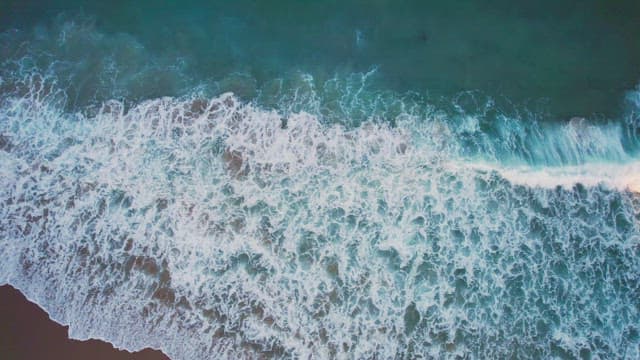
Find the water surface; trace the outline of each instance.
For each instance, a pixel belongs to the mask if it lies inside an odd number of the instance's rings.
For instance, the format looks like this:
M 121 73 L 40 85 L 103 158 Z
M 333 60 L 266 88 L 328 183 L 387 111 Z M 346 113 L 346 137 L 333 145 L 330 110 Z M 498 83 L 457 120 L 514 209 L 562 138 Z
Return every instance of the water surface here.
M 636 89 L 639 58 L 637 2 L 539 2 L 533 5 L 504 2 L 385 1 L 313 2 L 130 2 L 11 1 L 0 4 L 0 183 L 0 282 L 18 287 L 79 339 L 100 338 L 126 349 L 159 348 L 173 359 L 242 358 L 640 358 L 640 190 L 639 135 L 640 91 Z

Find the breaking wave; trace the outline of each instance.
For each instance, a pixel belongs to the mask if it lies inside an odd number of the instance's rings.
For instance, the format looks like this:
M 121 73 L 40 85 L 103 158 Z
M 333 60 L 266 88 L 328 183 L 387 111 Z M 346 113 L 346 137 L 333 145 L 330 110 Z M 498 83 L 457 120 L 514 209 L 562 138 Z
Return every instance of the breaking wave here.
M 620 121 L 603 123 L 577 118 L 560 124 L 504 115 L 493 110 L 468 112 L 455 104 L 451 114 L 391 94 L 366 92 L 367 73 L 329 82 L 319 91 L 304 74 L 269 107 L 228 94 L 207 97 L 201 93 L 128 102 L 107 99 L 73 109 L 68 91 L 50 73 L 29 69 L 4 73 L 0 83 L 0 282 L 13 284 L 48 311 L 54 320 L 70 326 L 70 336 L 80 339 L 101 338 L 123 349 L 159 348 L 173 359 L 236 358 L 415 358 L 419 356 L 453 358 L 640 357 L 640 201 L 638 197 L 638 92 L 629 93 L 628 111 Z

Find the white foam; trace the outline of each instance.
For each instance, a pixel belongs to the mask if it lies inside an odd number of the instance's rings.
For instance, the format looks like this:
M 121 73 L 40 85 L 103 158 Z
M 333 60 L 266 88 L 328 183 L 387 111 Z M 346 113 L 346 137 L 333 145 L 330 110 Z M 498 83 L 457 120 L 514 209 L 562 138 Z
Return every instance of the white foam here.
M 505 162 L 490 152 L 481 160 L 465 158 L 463 135 L 480 131 L 477 120 L 467 118 L 460 129 L 441 118 L 421 118 L 405 113 L 396 118 L 397 127 L 371 120 L 355 127 L 324 123 L 318 115 L 300 111 L 278 112 L 243 103 L 229 93 L 208 100 L 199 97 L 151 99 L 126 108 L 120 101 L 105 102 L 96 112 L 67 113 L 56 94 L 27 81 L 28 96 L 6 96 L 0 103 L 0 131 L 11 140 L 11 151 L 1 151 L 0 179 L 7 185 L 0 190 L 0 281 L 14 284 L 44 307 L 54 319 L 69 324 L 72 338 L 103 338 L 126 350 L 157 347 L 174 359 L 258 357 L 261 352 L 277 357 L 347 358 L 437 356 L 549 356 L 551 342 L 572 352 L 588 342 L 595 352 L 636 349 L 638 341 L 627 335 L 639 318 L 633 280 L 637 285 L 639 231 L 634 197 L 622 190 L 635 186 L 638 164 L 633 161 L 618 165 L 590 161 L 610 153 L 631 158 L 614 138 L 601 151 L 593 152 L 593 142 L 572 135 L 571 128 L 537 128 L 562 149 L 570 149 L 579 165 L 549 166 L 540 155 L 542 165 L 524 166 L 531 158 Z M 619 126 L 590 129 L 587 134 L 618 134 Z M 571 189 L 576 182 L 584 185 L 586 194 L 578 196 Z M 614 282 L 627 281 L 628 288 L 614 288 Z M 562 340 L 580 336 L 580 344 Z M 593 296 L 593 303 L 583 302 L 584 296 Z M 616 263 L 603 266 L 612 256 Z M 529 151 L 539 145 L 527 143 Z M 510 347 L 518 340 L 522 348 Z
M 596 187 L 600 185 L 620 191 L 630 191 L 636 193 L 640 192 L 640 162 L 632 162 L 627 164 L 593 163 L 579 165 L 557 166 L 541 166 L 537 167 L 527 166 L 506 166 L 471 163 L 465 165 L 471 168 L 489 172 L 494 171 L 514 184 L 530 187 L 538 187 L 552 189 L 556 187 L 572 188 L 578 184 L 588 187 Z

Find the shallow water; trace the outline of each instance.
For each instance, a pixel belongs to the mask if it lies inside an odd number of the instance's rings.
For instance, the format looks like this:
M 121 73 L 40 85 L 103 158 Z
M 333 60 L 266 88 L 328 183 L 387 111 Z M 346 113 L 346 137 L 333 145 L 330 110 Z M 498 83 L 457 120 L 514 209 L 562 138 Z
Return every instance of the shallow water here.
M 578 9 L 551 5 L 544 11 L 517 6 L 442 5 L 330 3 L 271 6 L 240 2 L 203 7 L 143 4 L 102 6 L 64 2 L 44 9 L 37 3 L 9 3 L 8 29 L 0 35 L 0 182 L 0 282 L 17 286 L 58 321 L 69 325 L 72 338 L 101 338 L 126 349 L 159 348 L 173 359 L 238 358 L 457 358 L 636 358 L 640 356 L 640 226 L 639 131 L 640 91 L 633 90 L 637 45 L 627 41 L 636 12 L 620 2 L 617 15 L 588 5 Z M 464 77 L 451 57 L 459 50 L 501 66 L 470 68 Z M 600 80 L 601 91 L 580 85 L 587 73 Z M 512 62 L 518 56 L 531 60 L 533 54 L 545 54 L 537 62 Z M 523 44 L 530 38 L 543 40 L 535 50 Z

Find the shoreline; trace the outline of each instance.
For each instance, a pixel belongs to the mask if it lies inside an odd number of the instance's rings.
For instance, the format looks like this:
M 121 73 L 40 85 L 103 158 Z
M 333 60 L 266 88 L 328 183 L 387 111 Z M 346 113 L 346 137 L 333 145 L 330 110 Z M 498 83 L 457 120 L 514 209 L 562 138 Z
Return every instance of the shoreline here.
M 148 348 L 135 352 L 116 349 L 111 343 L 95 339 L 83 341 L 68 338 L 68 326 L 63 326 L 52 320 L 46 312 L 38 305 L 30 301 L 17 289 L 10 285 L 6 284 L 0 287 L 0 353 L 4 354 L 4 358 L 13 360 L 46 358 L 51 360 L 64 359 L 125 360 L 170 360 L 168 356 L 158 350 Z

